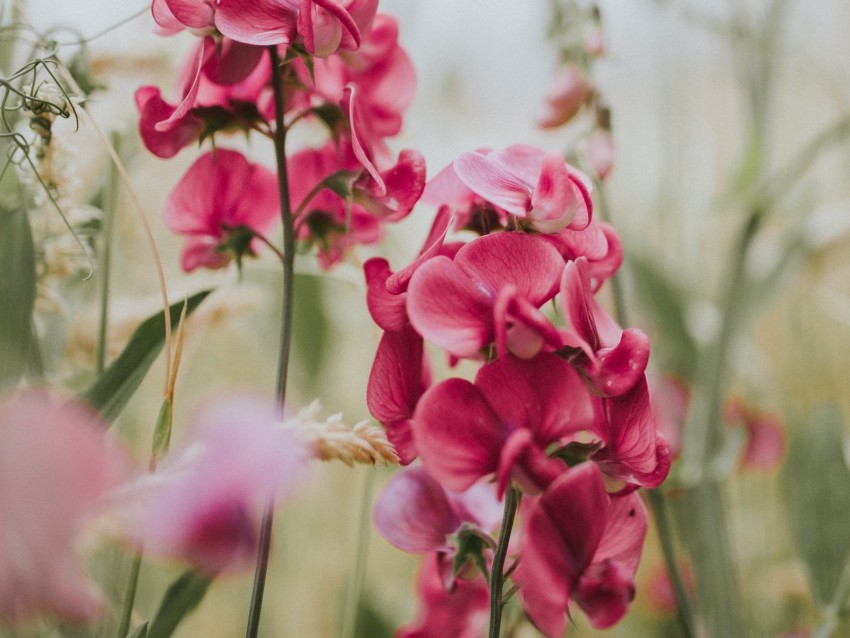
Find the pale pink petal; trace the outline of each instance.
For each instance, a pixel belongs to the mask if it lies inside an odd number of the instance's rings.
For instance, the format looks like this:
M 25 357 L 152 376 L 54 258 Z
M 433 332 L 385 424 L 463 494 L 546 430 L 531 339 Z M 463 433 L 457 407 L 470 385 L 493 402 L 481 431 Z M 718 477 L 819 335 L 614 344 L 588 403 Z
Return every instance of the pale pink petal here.
M 386 195 L 386 186 L 383 179 L 371 158 L 371 141 L 364 137 L 368 128 L 365 124 L 358 105 L 358 90 L 355 84 L 349 83 L 344 90 L 343 106 L 347 113 L 349 118 L 351 133 L 351 143 L 354 154 L 375 182 L 374 191 L 380 197 Z
M 372 519 L 376 528 L 385 539 L 403 551 L 414 553 L 424 553 L 434 551 L 450 551 L 446 538 L 458 529 L 461 522 L 455 514 L 442 487 L 420 466 L 408 466 L 393 475 L 375 502 Z
M 546 98 L 545 106 L 536 120 L 539 127 L 552 128 L 560 126 L 566 123 L 574 117 L 588 101 L 592 95 L 593 89 L 579 69 L 573 65 L 567 65 L 560 70 L 553 80 Z
M 534 228 L 542 233 L 555 233 L 568 226 L 580 212 L 587 218 L 585 201 L 574 185 L 562 155 L 558 153 L 551 153 L 545 157 L 532 198 L 532 209 L 528 214 Z
M 181 255 L 181 267 L 187 273 L 199 268 L 217 269 L 226 267 L 230 262 L 230 256 L 216 249 L 220 242 L 219 238 L 203 235 L 189 236 L 184 243 Z
M 454 161 L 453 165 L 455 173 L 471 190 L 484 199 L 514 215 L 524 217 L 531 208 L 531 185 L 527 183 L 495 162 L 488 160 L 488 156 L 475 152 L 463 154 Z
M 282 44 L 289 44 L 295 36 L 297 19 L 297 4 L 283 0 L 220 0 L 215 16 L 215 24 L 221 33 L 234 40 L 248 44 L 263 46 Z
M 213 26 L 214 22 L 213 18 L 215 10 L 214 5 L 205 0 L 165 0 L 169 10 L 175 18 L 182 24 L 189 28 L 196 29 L 203 29 Z
M 4 399 L 0 404 L 0 620 L 15 624 L 40 615 L 56 616 L 66 621 L 94 620 L 99 611 L 99 599 L 82 568 L 78 547 L 85 525 L 103 504 L 98 501 L 127 476 L 128 469 L 124 455 L 109 437 L 104 423 L 90 410 L 63 397 L 50 395 L 45 391 L 25 390 Z
M 153 0 L 151 7 L 152 16 L 157 25 L 156 32 L 161 35 L 172 35 L 181 31 L 186 27 L 173 14 L 168 6 L 167 0 Z
M 197 46 L 193 63 L 191 67 L 192 71 L 191 79 L 180 103 L 168 118 L 155 124 L 154 129 L 159 132 L 168 132 L 188 115 L 190 110 L 196 105 L 196 100 L 200 84 L 202 68 L 215 52 L 215 45 L 212 37 L 205 37 Z

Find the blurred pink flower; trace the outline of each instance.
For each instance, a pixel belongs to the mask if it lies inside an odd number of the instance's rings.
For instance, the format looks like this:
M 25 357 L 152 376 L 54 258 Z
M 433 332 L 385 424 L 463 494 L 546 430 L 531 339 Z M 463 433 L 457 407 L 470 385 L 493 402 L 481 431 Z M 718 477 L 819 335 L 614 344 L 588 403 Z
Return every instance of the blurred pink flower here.
M 166 225 L 173 231 L 187 236 L 181 259 L 183 269 L 188 272 L 199 267 L 220 268 L 228 264 L 232 256 L 225 249 L 225 243 L 231 233 L 243 227 L 262 235 L 270 231 L 279 218 L 279 201 L 276 174 L 260 165 L 251 164 L 240 152 L 224 149 L 206 153 L 196 160 L 167 198 L 163 214 Z M 240 249 L 249 254 L 254 254 L 259 245 L 256 239 Z
M 142 478 L 126 489 L 123 503 L 127 533 L 133 541 L 144 544 L 146 553 L 182 560 L 210 574 L 247 567 L 254 559 L 262 511 L 271 499 L 280 504 L 299 486 L 308 456 L 307 450 L 288 432 L 282 429 L 273 402 L 250 397 L 234 397 L 213 402 L 204 406 L 195 414 L 186 438 L 159 466 L 155 473 Z
M 781 463 L 785 453 L 786 446 L 785 435 L 780 418 L 776 415 L 747 405 L 738 396 L 728 399 L 724 408 L 724 418 L 729 426 L 743 426 L 746 437 L 746 443 L 740 462 L 741 468 L 746 470 L 765 471 L 772 471 L 777 469 Z
M 26 390 L 8 397 L 0 403 L 0 619 L 13 624 L 37 615 L 54 615 L 66 621 L 93 620 L 99 611 L 98 596 L 84 574 L 77 551 L 81 535 L 90 516 L 98 510 L 101 497 L 126 477 L 128 468 L 124 454 L 109 437 L 105 424 L 90 410 L 67 399 L 37 390 Z
M 555 77 L 547 94 L 544 107 L 537 119 L 538 126 L 545 128 L 553 128 L 565 124 L 575 116 L 593 95 L 593 88 L 584 75 L 575 65 L 567 65 L 560 69 Z
M 608 131 L 599 130 L 592 133 L 585 142 L 585 152 L 590 165 L 600 180 L 605 180 L 608 176 L 613 166 L 615 158 L 615 148 L 612 136 Z

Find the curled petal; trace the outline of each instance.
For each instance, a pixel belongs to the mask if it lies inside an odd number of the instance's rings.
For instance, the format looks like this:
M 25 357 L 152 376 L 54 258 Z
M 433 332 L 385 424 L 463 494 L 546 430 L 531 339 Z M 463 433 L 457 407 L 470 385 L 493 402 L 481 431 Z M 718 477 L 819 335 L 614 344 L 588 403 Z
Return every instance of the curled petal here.
M 488 159 L 484 154 L 477 152 L 470 152 L 462 155 L 455 160 L 453 164 L 455 174 L 459 177 L 468 188 L 484 199 L 514 215 L 525 217 L 531 207 L 531 189 L 529 185 L 513 173 L 507 170 L 498 163 Z
M 293 0 L 220 0 L 215 16 L 215 25 L 222 34 L 237 41 L 253 45 L 262 46 L 288 44 L 295 38 L 298 8 Z
M 385 331 L 401 331 L 408 322 L 405 305 L 406 297 L 402 294 L 394 294 L 387 290 L 387 281 L 392 274 L 388 263 L 385 259 L 376 257 L 368 260 L 364 265 L 364 270 L 367 286 L 367 306 L 373 320 Z
M 389 277 L 386 282 L 387 290 L 394 294 L 399 294 L 406 291 L 410 279 L 418 266 L 440 252 L 453 217 L 453 212 L 448 206 L 443 206 L 438 210 L 422 249 L 414 262 Z

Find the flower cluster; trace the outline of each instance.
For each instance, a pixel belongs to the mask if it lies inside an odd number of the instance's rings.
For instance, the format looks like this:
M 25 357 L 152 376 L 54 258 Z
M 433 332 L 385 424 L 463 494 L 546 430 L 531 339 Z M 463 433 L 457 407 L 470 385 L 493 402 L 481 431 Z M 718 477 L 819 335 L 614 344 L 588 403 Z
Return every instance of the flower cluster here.
M 620 327 L 598 302 L 594 294 L 616 272 L 623 255 L 615 229 L 593 219 L 590 181 L 561 157 L 523 144 L 500 150 L 481 150 L 461 155 L 427 184 L 424 198 L 439 209 L 428 238 L 414 262 L 395 273 L 381 257 L 366 262 L 367 300 L 372 317 L 383 330 L 368 384 L 368 406 L 373 416 L 383 423 L 404 464 L 412 464 L 389 483 L 375 508 L 375 523 L 390 542 L 405 550 L 428 554 L 421 587 L 429 593 L 422 612 L 444 618 L 444 605 L 456 607 L 458 591 L 468 606 L 487 608 L 487 600 L 457 582 L 480 579 L 493 568 L 493 533 L 500 524 L 498 500 L 515 488 L 525 495 L 520 511 L 521 535 L 509 547 L 516 568 L 509 568 L 528 618 L 549 638 L 562 636 L 571 600 L 581 606 L 596 627 L 609 627 L 621 618 L 634 594 L 634 578 L 646 529 L 646 514 L 635 489 L 660 485 L 670 469 L 670 448 L 656 430 L 645 373 L 649 355 L 648 338 L 638 329 Z M 433 382 L 425 341 L 443 349 L 451 364 L 466 359 L 479 365 L 473 380 L 454 378 Z M 470 241 L 447 241 L 451 228 L 475 233 Z M 430 583 L 436 568 L 444 585 L 439 597 Z M 468 609 L 469 623 L 479 617 Z
M 392 16 L 377 13 L 377 0 L 278 2 L 153 0 L 152 13 L 160 32 L 166 35 L 189 29 L 200 38 L 178 73 L 175 101 L 167 101 L 156 86 L 143 86 L 136 91 L 140 135 L 149 152 L 168 159 L 188 145 L 231 132 L 254 133 L 271 138 L 286 133 L 278 130 L 273 83 L 278 83 L 283 96 L 282 128 L 287 129 L 301 121 L 321 121 L 329 132 L 325 145 L 304 148 L 287 158 L 289 188 L 283 205 L 294 210 L 298 241 L 318 249 L 320 263 L 326 268 L 343 258 L 352 245 L 376 243 L 382 237 L 382 223 L 406 217 L 425 185 L 425 161 L 417 151 L 404 150 L 395 157 L 385 141 L 400 132 L 403 112 L 412 101 L 416 83 L 412 64 L 398 42 L 398 25 Z M 168 228 L 187 237 L 181 263 L 187 272 L 199 267 L 219 268 L 261 250 L 277 220 L 281 204 L 277 177 L 262 166 L 249 162 L 240 151 L 218 148 L 199 157 L 168 197 L 165 216 Z M 273 69 L 272 58 L 283 61 Z

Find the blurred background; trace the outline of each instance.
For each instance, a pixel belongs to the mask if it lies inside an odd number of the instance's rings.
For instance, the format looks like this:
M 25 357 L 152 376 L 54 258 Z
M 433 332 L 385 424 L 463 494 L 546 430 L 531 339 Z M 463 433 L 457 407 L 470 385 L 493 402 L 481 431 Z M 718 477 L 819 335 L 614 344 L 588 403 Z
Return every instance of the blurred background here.
M 600 208 L 622 235 L 626 256 L 622 280 L 630 324 L 651 334 L 654 372 L 684 388 L 690 416 L 673 419 L 673 433 L 684 437 L 683 451 L 663 492 L 684 577 L 701 613 L 700 631 L 716 636 L 807 636 L 834 616 L 839 630 L 847 584 L 841 577 L 850 547 L 850 478 L 843 452 L 850 404 L 850 178 L 850 4 L 842 0 L 665 0 L 599 1 L 600 23 L 589 21 L 591 3 L 548 0 L 523 3 L 381 0 L 380 10 L 398 16 L 403 44 L 418 71 L 419 93 L 392 148 L 416 147 L 427 159 L 429 176 L 469 149 L 526 143 L 572 155 L 597 124 L 591 107 L 565 127 L 543 131 L 534 122 L 572 36 L 552 21 L 557 13 L 601 30 L 605 52 L 581 63 L 610 115 L 616 156 L 611 174 L 599 188 Z M 157 84 L 168 97 L 175 69 L 193 36 L 157 37 L 144 2 L 29 0 L 29 19 L 39 29 L 62 25 L 91 39 L 93 76 L 107 88 L 91 98 L 100 125 L 121 137 L 119 146 L 157 237 L 172 298 L 213 285 L 218 289 L 190 320 L 178 387 L 175 431 L 204 397 L 246 388 L 271 394 L 274 388 L 279 275 L 271 259 L 249 264 L 240 283 L 233 272 L 182 274 L 178 261 L 181 240 L 167 233 L 159 215 L 165 197 L 195 156 L 190 148 L 168 162 L 153 158 L 134 139 L 137 114 L 132 93 L 141 84 Z M 367 505 L 393 470 L 325 464 L 317 467 L 307 490 L 278 513 L 261 635 L 317 638 L 338 635 Z M 360 262 L 380 251 L 396 269 L 412 260 L 434 213 L 421 206 L 404 222 L 388 229 L 386 242 L 319 278 L 313 258 L 300 259 L 294 376 L 288 402 L 299 408 L 319 397 L 325 414 L 342 412 L 346 424 L 368 419 L 364 390 L 379 334 L 367 314 Z M 158 310 L 157 280 L 138 221 L 120 192 L 116 197 L 116 260 L 112 270 L 111 352 L 116 354 L 138 320 Z M 380 638 L 414 616 L 417 557 L 404 554 L 368 531 L 358 636 Z M 632 612 L 608 636 L 682 636 L 654 525 L 650 527 Z M 71 383 L 94 355 L 95 292 L 79 281 L 63 291 L 60 306 L 51 310 L 57 377 Z M 234 636 L 243 632 L 252 576 L 246 573 L 216 581 L 202 607 L 178 631 L 177 636 Z M 155 367 L 116 427 L 144 459 L 158 406 L 164 370 Z M 110 167 L 90 127 L 83 122 L 80 131 L 65 130 L 81 198 L 98 190 Z M 737 427 L 760 418 L 774 423 L 778 452 L 769 464 L 742 462 L 755 430 Z M 137 608 L 150 613 L 178 567 L 145 563 Z M 118 550 L 99 557 L 96 566 L 106 586 L 123 587 L 127 561 Z M 578 612 L 570 636 L 597 636 Z M 256 143 L 251 153 L 271 161 L 271 149 Z M 731 626 L 715 619 L 733 607 Z M 730 417 L 733 398 L 747 409 Z

